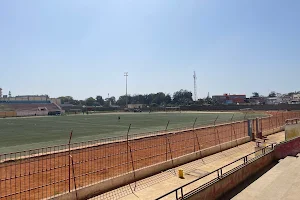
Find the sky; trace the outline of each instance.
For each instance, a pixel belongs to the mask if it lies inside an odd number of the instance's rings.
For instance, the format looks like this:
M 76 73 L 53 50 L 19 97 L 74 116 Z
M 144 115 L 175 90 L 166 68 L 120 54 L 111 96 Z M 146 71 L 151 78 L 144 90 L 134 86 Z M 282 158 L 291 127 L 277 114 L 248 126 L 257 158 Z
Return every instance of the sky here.
M 128 72 L 128 94 L 143 94 L 161 92 L 172 94 L 181 89 L 194 90 L 193 70 L 197 75 L 197 90 L 198 98 L 206 97 L 208 92 L 212 95 L 225 93 L 250 95 L 254 92 L 267 95 L 271 91 L 283 93 L 300 90 L 300 21 L 300 0 L 294 0 L 183 0 L 106 0 L 51 0 L 46 1 L 34 0 L 12 0 L 8 1 L 0 1 L 0 86 L 6 95 L 10 90 L 12 95 L 47 94 L 52 97 L 69 96 L 79 99 L 101 95 L 119 96 L 125 94 L 125 81 L 124 72 Z

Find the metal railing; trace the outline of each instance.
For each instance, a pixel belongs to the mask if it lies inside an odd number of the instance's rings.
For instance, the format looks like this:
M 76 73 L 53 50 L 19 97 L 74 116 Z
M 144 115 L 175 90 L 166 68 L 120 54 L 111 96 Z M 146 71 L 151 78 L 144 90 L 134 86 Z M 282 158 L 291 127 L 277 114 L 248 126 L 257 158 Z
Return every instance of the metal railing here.
M 240 158 L 209 173 L 192 181 L 173 190 L 155 199 L 158 200 L 162 199 L 170 195 L 174 195 L 174 196 L 176 200 L 185 199 L 184 196 L 194 191 L 195 190 L 190 191 L 185 194 L 183 192 L 185 187 L 189 186 L 194 183 L 210 175 L 215 174 L 217 175 L 217 178 L 218 180 L 223 178 L 224 176 L 223 169 L 240 161 L 242 161 L 244 162 L 236 167 L 232 168 L 229 172 L 235 171 L 237 169 L 250 163 L 250 162 L 262 157 L 268 153 L 269 153 L 274 150 L 274 144 L 271 144 L 267 146 L 262 148 L 263 149 L 258 150 Z M 263 153 L 251 159 L 249 159 L 250 156 L 257 153 L 261 153 L 259 152 Z M 205 188 L 208 184 L 208 183 L 201 185 L 198 187 L 196 188 L 201 188 L 201 190 Z M 204 186 L 202 189 L 201 186 Z M 196 191 L 199 192 L 199 190 Z

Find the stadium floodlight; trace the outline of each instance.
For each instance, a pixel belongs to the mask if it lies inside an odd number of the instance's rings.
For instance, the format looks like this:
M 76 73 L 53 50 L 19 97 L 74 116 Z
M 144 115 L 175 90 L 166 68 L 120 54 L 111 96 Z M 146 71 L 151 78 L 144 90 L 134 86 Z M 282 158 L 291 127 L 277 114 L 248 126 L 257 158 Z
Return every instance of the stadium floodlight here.
M 126 108 L 128 108 L 128 102 L 127 89 L 127 82 L 128 72 L 125 72 L 124 75 L 126 78 Z

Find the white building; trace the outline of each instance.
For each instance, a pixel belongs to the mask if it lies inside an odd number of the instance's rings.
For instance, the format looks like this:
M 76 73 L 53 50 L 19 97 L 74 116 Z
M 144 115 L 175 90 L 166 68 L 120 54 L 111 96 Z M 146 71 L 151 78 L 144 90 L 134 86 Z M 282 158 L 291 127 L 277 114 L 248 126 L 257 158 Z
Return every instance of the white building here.
M 296 100 L 300 101 L 300 94 L 293 94 L 292 99 L 292 100 Z
M 300 104 L 300 94 L 293 94 L 292 96 L 292 100 L 288 103 L 293 104 Z
M 128 108 L 131 109 L 139 109 L 143 108 L 144 104 L 128 104 Z
M 280 97 L 270 97 L 266 98 L 266 104 L 271 105 L 276 105 L 282 103 L 282 98 Z

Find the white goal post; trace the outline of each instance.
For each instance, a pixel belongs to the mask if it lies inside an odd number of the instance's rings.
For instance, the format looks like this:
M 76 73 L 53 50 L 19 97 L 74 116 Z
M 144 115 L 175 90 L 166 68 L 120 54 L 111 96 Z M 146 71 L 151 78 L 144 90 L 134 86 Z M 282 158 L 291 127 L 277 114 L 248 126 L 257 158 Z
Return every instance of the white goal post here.
M 181 112 L 181 111 L 180 107 L 165 107 L 165 111 L 168 112 Z
M 245 109 L 240 109 L 240 112 L 245 113 L 254 113 L 255 111 L 251 108 L 243 108 Z

